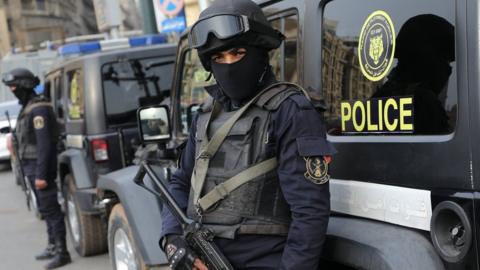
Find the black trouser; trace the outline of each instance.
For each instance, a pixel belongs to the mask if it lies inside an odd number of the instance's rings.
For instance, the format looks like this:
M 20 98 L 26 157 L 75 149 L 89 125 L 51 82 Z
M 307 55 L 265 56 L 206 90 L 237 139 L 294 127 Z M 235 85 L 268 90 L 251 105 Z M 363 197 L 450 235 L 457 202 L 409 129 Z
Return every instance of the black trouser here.
M 64 219 L 64 215 L 58 202 L 57 193 L 58 189 L 54 181 L 46 181 L 50 184 L 44 189 L 40 190 L 35 189 L 35 176 L 28 176 L 32 188 L 36 194 L 38 207 L 40 213 L 46 222 L 47 226 L 47 230 L 49 243 L 54 243 L 56 239 L 60 239 L 64 240 L 66 235 L 66 231 Z

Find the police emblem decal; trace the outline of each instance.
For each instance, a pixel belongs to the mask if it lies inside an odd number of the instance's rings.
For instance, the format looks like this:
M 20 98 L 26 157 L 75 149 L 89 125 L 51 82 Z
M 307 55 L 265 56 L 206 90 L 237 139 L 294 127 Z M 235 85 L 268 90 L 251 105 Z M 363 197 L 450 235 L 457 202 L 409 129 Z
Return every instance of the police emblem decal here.
M 41 116 L 36 116 L 36 118 L 35 116 L 33 120 L 34 128 L 37 129 L 42 129 L 44 126 L 44 118 Z
M 327 183 L 329 181 L 330 177 L 328 174 L 328 164 L 324 158 L 322 157 L 305 157 L 306 171 L 304 174 L 305 178 L 306 178 L 315 184 L 319 184 L 318 185 Z
M 372 81 L 379 81 L 387 75 L 393 62 L 395 47 L 395 33 L 394 26 L 390 17 L 387 13 L 381 10 L 378 10 L 369 15 L 369 16 L 365 21 L 360 32 L 358 48 L 358 57 L 362 73 L 368 79 Z

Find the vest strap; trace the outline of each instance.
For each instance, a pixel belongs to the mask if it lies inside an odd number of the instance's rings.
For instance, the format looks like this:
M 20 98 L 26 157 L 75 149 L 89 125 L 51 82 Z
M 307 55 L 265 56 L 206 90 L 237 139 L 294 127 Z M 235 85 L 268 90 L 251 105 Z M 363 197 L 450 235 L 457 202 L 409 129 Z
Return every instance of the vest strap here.
M 277 162 L 276 158 L 271 158 L 254 165 L 232 177 L 226 181 L 214 187 L 211 191 L 201 198 L 199 199 L 198 203 L 202 210 L 207 210 L 216 203 L 221 200 L 228 196 L 231 192 L 235 190 L 244 184 L 249 182 L 253 180 L 259 176 L 268 172 L 276 168 L 277 166 Z
M 22 113 L 23 115 L 27 115 L 34 109 L 38 107 L 44 107 L 42 106 L 52 107 L 52 104 L 49 102 L 37 102 L 29 105 L 24 109 Z

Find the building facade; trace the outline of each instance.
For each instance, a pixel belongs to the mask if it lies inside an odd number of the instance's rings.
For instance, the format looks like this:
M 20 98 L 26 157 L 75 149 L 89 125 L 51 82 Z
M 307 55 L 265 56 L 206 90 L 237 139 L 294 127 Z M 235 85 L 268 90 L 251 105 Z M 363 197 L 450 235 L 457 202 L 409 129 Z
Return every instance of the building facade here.
M 23 50 L 30 50 L 38 48 L 43 41 L 62 40 L 67 37 L 97 33 L 97 27 L 95 19 L 92 0 L 84 0 L 80 1 L 70 0 L 0 0 L 0 54 L 3 56 L 15 48 L 19 48 Z

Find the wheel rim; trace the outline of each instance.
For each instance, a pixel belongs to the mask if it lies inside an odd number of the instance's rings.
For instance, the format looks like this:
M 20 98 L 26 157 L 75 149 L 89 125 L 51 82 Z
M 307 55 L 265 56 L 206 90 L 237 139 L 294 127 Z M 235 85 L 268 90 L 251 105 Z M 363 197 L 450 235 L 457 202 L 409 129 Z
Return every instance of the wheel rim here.
M 67 200 L 68 210 L 68 218 L 70 227 L 74 242 L 77 243 L 80 241 L 80 233 L 79 228 L 78 217 L 76 212 L 76 208 L 71 196 L 72 195 L 69 195 Z
M 137 268 L 133 251 L 132 246 L 125 231 L 119 227 L 115 232 L 114 237 L 114 259 L 116 267 L 116 270 L 137 270 Z

